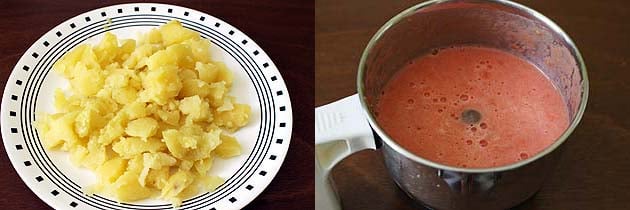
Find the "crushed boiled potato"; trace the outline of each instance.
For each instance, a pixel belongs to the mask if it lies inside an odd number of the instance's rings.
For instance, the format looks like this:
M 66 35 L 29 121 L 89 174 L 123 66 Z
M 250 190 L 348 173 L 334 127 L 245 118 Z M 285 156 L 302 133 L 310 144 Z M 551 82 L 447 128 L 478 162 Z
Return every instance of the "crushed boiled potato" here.
M 70 81 L 70 96 L 58 89 L 54 93 L 54 104 L 58 113 L 52 114 L 39 114 L 35 125 L 47 149 L 68 151 L 73 164 L 93 170 L 98 176 L 98 182 L 87 190 L 91 193 L 105 193 L 125 202 L 154 197 L 168 200 L 177 206 L 185 199 L 204 191 L 211 191 L 223 183 L 222 178 L 208 174 L 215 157 L 228 158 L 242 154 L 240 144 L 229 134 L 248 124 L 250 112 L 249 105 L 237 103 L 235 98 L 227 95 L 234 79 L 232 74 L 223 63 L 213 61 L 209 52 L 210 42 L 200 37 L 199 33 L 185 28 L 178 21 L 172 21 L 141 36 L 137 41 L 130 39 L 118 40 L 114 34 L 107 33 L 97 46 L 83 44 L 70 51 L 54 64 L 53 69 Z

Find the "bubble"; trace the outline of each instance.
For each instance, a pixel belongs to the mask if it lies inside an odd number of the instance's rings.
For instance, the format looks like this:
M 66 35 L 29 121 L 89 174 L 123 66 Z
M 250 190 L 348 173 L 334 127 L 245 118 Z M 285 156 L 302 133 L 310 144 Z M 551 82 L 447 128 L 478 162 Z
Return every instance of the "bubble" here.
M 455 102 L 455 103 L 452 104 L 455 106 L 457 106 L 459 104 Z
M 529 156 L 527 153 L 523 152 L 522 151 L 519 155 L 519 157 L 523 160 L 528 158 Z
M 481 129 L 486 129 L 487 128 L 487 124 L 485 123 L 481 123 L 480 126 Z
M 482 147 L 486 147 L 488 144 L 489 143 L 485 140 L 480 140 L 482 141 L 479 141 L 480 146 Z
M 463 94 L 460 96 L 460 100 L 463 101 L 467 101 L 469 99 L 468 95 Z
M 407 102 L 409 104 L 413 104 L 416 102 L 412 99 L 408 99 Z
M 417 130 L 419 131 L 423 129 L 420 127 L 416 127 L 416 131 Z
M 480 65 L 476 65 L 476 67 L 478 70 L 481 66 Z
M 438 113 L 442 113 L 443 111 L 443 109 L 438 109 L 438 111 L 437 109 Z
M 439 53 L 439 49 L 433 49 L 431 53 L 431 54 L 435 56 L 436 55 Z
M 477 128 L 476 127 L 472 127 L 471 130 L 472 132 L 476 132 L 477 130 Z
M 444 97 L 441 97 L 440 100 L 440 102 L 445 102 L 448 100 Z
M 425 97 L 429 97 L 430 95 L 430 93 L 429 92 L 425 92 L 424 95 Z
M 443 153 L 439 152 L 441 153 L 438 153 L 438 156 L 443 156 Z
M 466 164 L 462 164 L 462 167 L 466 168 L 468 166 Z
M 410 82 L 409 85 L 411 88 L 415 88 L 416 86 L 417 85 L 413 82 Z
M 472 145 L 473 143 L 473 141 L 471 140 L 466 140 L 466 144 L 468 145 Z
M 501 95 L 501 92 L 497 92 L 497 95 Z

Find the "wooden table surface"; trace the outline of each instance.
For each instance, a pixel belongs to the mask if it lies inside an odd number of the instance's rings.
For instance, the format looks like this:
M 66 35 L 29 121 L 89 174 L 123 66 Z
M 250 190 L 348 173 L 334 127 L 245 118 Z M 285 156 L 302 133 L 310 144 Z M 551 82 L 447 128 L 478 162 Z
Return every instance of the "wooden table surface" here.
M 538 194 L 514 209 L 627 209 L 630 204 L 630 166 L 628 162 L 630 158 L 630 102 L 628 98 L 630 91 L 630 22 L 630 1 L 622 0 L 593 1 L 557 0 L 550 1 L 536 0 L 517 0 L 522 3 L 544 14 L 553 20 L 569 34 L 578 46 L 587 64 L 591 88 L 588 107 L 580 125 L 566 143 L 561 161 L 554 173 Z M 418 0 L 343 0 L 316 0 L 315 31 L 315 105 L 319 106 L 355 93 L 356 72 L 361 53 L 374 32 L 390 18 L 404 9 L 419 2 Z M 412 203 L 394 184 L 388 177 L 380 152 L 363 151 L 343 161 L 332 171 L 345 210 L 413 209 Z
M 312 130 L 313 114 L 313 86 L 312 82 L 314 43 L 313 21 L 314 13 L 312 1 L 236 0 L 186 1 L 185 0 L 165 2 L 202 11 L 222 19 L 237 27 L 258 43 L 271 57 L 287 83 L 293 106 L 294 119 L 293 134 L 288 155 L 280 171 L 267 189 L 245 209 L 313 209 L 314 202 L 313 169 L 314 135 Z M 33 42 L 50 29 L 67 19 L 92 9 L 125 2 L 126 1 L 81 1 L 63 0 L 59 1 L 3 0 L 0 4 L 0 85 L 4 87 L 11 71 L 19 58 Z M 28 189 L 18 176 L 9 161 L 3 146 L 0 147 L 0 206 L 4 209 L 46 209 L 50 208 Z

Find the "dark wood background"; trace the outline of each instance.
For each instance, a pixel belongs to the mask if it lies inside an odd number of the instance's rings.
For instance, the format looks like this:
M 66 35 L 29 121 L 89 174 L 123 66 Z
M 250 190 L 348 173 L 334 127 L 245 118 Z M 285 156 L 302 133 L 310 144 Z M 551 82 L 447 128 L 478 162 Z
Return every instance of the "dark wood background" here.
M 622 0 L 590 1 L 562 0 L 517 0 L 522 3 L 548 16 L 564 29 L 576 43 L 586 61 L 591 84 L 588 107 L 580 125 L 566 143 L 561 161 L 556 170 L 536 196 L 514 209 L 627 209 L 630 204 L 630 163 L 630 108 L 630 68 L 630 1 Z M 355 93 L 356 73 L 360 55 L 373 33 L 390 18 L 402 10 L 421 1 L 415 0 L 343 0 L 316 0 L 315 35 L 315 104 L 319 106 Z M 364 151 L 349 157 L 334 169 L 333 175 L 345 210 L 413 209 L 412 202 L 399 191 L 388 177 L 380 152 Z
M 312 1 L 236 0 L 182 1 L 164 2 L 202 11 L 228 22 L 241 30 L 258 43 L 271 57 L 287 83 L 293 106 L 294 119 L 293 134 L 288 155 L 280 171 L 271 184 L 262 194 L 246 207 L 246 209 L 314 209 L 313 167 L 314 137 L 312 128 L 313 116 L 313 85 L 312 74 L 313 70 L 314 38 L 313 24 L 314 12 Z M 9 1 L 3 0 L 0 4 L 0 81 L 3 88 L 11 71 L 17 61 L 29 46 L 44 33 L 65 20 L 90 10 L 110 5 L 133 1 L 81 1 L 67 0 L 49 1 L 13 0 Z M 0 206 L 4 209 L 46 209 L 50 208 L 28 189 L 20 179 L 11 165 L 5 152 L 4 147 L 0 146 Z

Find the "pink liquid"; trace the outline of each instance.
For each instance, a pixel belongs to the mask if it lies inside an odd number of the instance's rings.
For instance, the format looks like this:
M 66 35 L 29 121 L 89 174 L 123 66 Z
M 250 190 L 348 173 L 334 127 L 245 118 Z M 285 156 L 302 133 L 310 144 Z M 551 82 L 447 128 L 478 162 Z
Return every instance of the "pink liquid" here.
M 483 168 L 507 165 L 533 156 L 553 143 L 568 127 L 569 119 L 566 106 L 559 93 L 548 79 L 533 65 L 515 56 L 495 49 L 465 46 L 444 49 L 429 55 L 419 57 L 405 67 L 388 82 L 376 108 L 378 123 L 395 141 L 408 150 L 424 158 L 447 165 L 471 168 Z

